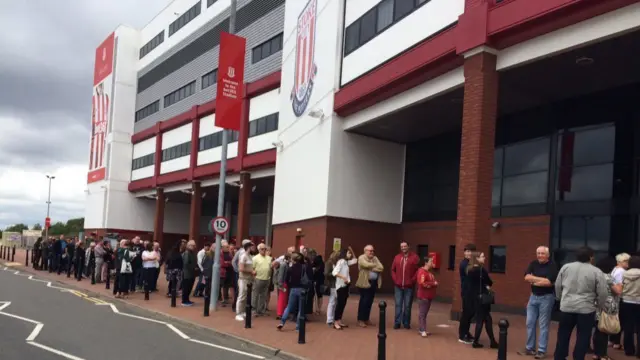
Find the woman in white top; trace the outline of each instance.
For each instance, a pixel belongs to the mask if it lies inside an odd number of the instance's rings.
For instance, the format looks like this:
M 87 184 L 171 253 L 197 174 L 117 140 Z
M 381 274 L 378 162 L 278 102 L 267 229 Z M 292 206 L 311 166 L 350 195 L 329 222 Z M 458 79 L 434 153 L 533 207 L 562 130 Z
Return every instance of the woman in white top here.
M 143 269 L 143 276 L 144 288 L 145 294 L 151 292 L 153 289 L 154 280 L 156 275 L 156 271 L 158 262 L 159 261 L 157 253 L 153 249 L 153 243 L 148 243 L 145 249 L 142 253 Z M 145 300 L 149 300 L 148 299 L 145 295 Z
M 335 283 L 337 301 L 334 316 L 333 327 L 337 330 L 341 330 L 346 326 L 342 321 L 343 314 L 349 294 L 349 286 L 351 282 L 349 270 L 349 266 L 357 263 L 357 259 L 351 251 L 342 249 L 337 257 L 337 261 L 333 269 L 332 274 L 336 279 L 336 285 Z
M 626 253 L 621 253 L 616 256 L 617 265 L 611 273 L 612 280 L 614 285 L 621 285 L 623 281 L 623 276 L 629 266 L 630 255 Z M 609 336 L 610 341 L 609 345 L 616 349 L 620 349 L 623 347 L 621 345 L 622 331 L 617 334 Z M 625 314 L 619 313 L 620 320 Z

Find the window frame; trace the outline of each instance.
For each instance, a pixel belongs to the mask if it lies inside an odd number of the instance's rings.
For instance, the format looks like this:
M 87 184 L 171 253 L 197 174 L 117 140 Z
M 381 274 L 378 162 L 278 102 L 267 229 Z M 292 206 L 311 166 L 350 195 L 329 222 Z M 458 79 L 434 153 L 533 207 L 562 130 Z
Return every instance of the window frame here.
M 251 51 L 251 59 L 253 65 L 273 55 L 282 50 L 283 40 L 283 34 L 282 32 L 253 47 Z M 273 47 L 272 45 L 275 44 L 279 46 Z
M 505 245 L 490 245 L 489 248 L 489 272 L 492 273 L 505 274 L 507 271 L 507 246 Z M 505 254 L 504 257 L 504 268 L 502 269 L 494 269 L 495 259 L 494 261 L 495 253 L 494 255 L 495 250 L 500 250 L 498 249 L 502 250 L 503 249 Z

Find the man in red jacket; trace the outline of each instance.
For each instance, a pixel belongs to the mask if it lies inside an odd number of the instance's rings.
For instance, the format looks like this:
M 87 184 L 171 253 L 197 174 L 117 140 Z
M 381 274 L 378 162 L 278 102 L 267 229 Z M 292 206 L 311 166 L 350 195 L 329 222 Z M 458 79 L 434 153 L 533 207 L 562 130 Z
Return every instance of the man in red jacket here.
M 395 312 L 394 329 L 399 329 L 403 325 L 405 329 L 410 329 L 411 319 L 411 311 L 413 299 L 413 292 L 420 260 L 417 254 L 411 252 L 408 242 L 402 242 L 400 245 L 401 252 L 395 256 L 391 269 L 391 273 L 395 286 Z

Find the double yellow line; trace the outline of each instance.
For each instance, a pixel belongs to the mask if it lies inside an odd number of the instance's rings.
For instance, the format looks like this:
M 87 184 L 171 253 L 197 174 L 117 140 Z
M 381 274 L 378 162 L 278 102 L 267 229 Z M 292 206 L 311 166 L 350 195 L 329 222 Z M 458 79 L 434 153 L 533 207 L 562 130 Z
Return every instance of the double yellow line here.
M 92 302 L 96 304 L 107 304 L 105 301 L 95 298 L 90 297 L 87 295 L 83 293 L 76 290 L 69 290 L 69 292 L 83 299 L 85 299 Z

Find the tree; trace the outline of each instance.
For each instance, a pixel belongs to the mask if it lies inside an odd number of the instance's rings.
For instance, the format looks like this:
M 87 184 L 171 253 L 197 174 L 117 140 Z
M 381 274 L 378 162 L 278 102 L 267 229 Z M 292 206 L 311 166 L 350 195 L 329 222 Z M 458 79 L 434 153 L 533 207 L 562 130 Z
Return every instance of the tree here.
M 15 232 L 22 233 L 23 230 L 27 230 L 30 228 L 26 225 L 21 223 L 22 224 L 17 224 L 10 226 L 6 227 L 4 231 L 9 232 Z
M 69 219 L 66 223 L 61 222 L 57 222 L 51 225 L 48 232 L 49 235 L 71 235 L 75 236 L 84 229 L 84 218 L 77 218 L 73 219 Z
M 42 230 L 42 226 L 38 223 L 37 223 L 32 226 L 32 230 Z

